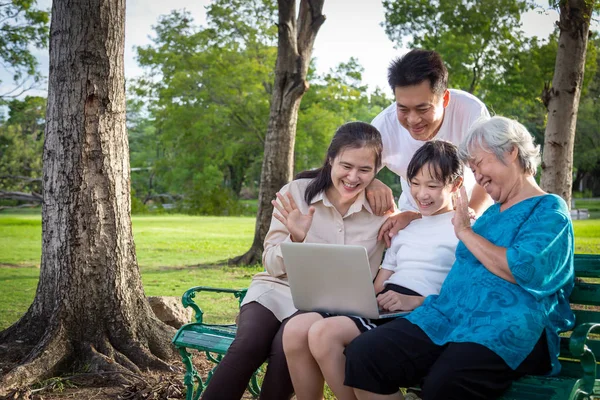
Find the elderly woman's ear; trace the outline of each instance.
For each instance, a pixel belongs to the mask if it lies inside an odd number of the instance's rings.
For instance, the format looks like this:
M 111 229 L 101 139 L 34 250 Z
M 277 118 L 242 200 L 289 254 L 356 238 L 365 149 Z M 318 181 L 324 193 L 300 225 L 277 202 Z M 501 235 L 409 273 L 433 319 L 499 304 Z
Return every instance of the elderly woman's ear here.
M 505 161 L 508 163 L 506 164 L 511 163 L 518 159 L 519 155 L 519 151 L 517 147 L 518 146 L 514 146 L 513 145 L 512 150 L 506 152 L 505 155 Z

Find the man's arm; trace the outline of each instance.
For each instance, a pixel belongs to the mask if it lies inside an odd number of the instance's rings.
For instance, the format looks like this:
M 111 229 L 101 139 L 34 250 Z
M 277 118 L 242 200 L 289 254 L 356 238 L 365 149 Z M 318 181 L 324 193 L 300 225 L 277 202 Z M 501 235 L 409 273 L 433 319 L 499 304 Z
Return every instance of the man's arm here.
M 471 196 L 469 203 L 469 207 L 474 211 L 476 216 L 480 216 L 486 209 L 494 203 L 493 199 L 489 196 L 483 187 L 478 184 L 475 184 Z
M 415 211 L 406 210 L 406 211 L 396 213 L 388 218 L 386 222 L 381 227 L 378 234 L 378 240 L 384 240 L 387 247 L 391 247 L 391 238 L 397 234 L 399 230 L 403 229 L 414 220 L 421 218 L 421 214 Z
M 395 205 L 392 190 L 386 185 L 378 179 L 374 179 L 366 188 L 366 196 L 373 213 L 379 216 L 383 215 L 389 211 L 394 211 Z

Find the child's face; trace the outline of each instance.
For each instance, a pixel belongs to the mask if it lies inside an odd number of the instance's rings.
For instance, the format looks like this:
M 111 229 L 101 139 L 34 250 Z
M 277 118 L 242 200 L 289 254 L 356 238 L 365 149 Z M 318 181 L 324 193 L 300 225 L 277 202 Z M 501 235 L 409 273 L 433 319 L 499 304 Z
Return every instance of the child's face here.
M 455 193 L 460 186 L 459 182 L 447 184 L 438 180 L 430 174 L 430 165 L 426 163 L 410 181 L 410 191 L 418 206 L 421 214 L 425 216 L 430 216 L 445 213 L 453 210 L 453 203 L 452 199 Z

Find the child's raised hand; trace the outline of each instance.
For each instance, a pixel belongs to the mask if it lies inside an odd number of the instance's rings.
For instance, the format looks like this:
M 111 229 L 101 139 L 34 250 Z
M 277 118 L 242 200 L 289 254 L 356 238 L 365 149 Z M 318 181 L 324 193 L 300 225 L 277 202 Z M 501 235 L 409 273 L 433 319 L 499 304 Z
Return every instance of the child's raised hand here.
M 308 214 L 303 214 L 298 208 L 291 194 L 288 192 L 285 196 L 278 192 L 276 195 L 278 200 L 272 200 L 272 203 L 279 213 L 275 212 L 273 214 L 274 217 L 284 224 L 290 233 L 291 238 L 293 242 L 303 242 L 308 231 L 312 223 L 313 216 L 315 212 L 315 208 L 311 206 L 308 210 Z

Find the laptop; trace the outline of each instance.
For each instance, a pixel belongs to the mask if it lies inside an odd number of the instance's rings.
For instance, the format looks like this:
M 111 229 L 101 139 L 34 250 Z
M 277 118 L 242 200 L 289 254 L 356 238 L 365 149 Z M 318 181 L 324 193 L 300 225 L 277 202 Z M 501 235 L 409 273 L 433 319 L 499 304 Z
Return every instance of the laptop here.
M 379 309 L 373 284 L 367 250 L 363 246 L 305 243 L 293 243 L 283 242 L 281 248 L 294 305 L 298 310 L 309 311 L 319 311 L 343 315 L 364 317 L 373 319 L 388 318 L 407 315 L 409 311 L 396 311 L 392 312 Z

